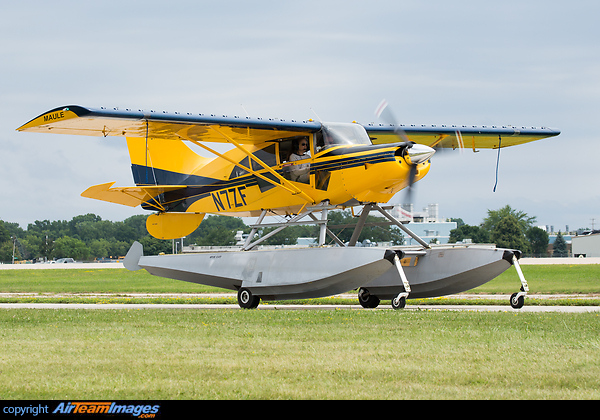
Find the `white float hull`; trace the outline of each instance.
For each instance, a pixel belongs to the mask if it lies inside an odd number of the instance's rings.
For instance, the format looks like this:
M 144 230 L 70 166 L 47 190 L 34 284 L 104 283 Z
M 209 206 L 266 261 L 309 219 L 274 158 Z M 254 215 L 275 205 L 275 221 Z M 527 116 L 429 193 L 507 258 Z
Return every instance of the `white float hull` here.
M 381 299 L 392 299 L 404 290 L 402 282 L 388 250 L 384 248 L 338 247 L 246 251 L 213 252 L 179 255 L 144 256 L 142 246 L 136 242 L 130 250 L 123 264 L 130 270 L 145 269 L 150 273 L 157 276 L 207 285 L 236 291 L 244 287 L 263 300 L 281 300 L 314 298 L 334 295 L 362 287 Z M 467 246 L 435 246 L 427 250 L 403 249 L 402 266 L 411 287 L 409 298 L 435 297 L 462 292 L 476 287 L 496 277 L 511 266 L 513 251 L 497 248 L 492 245 L 471 245 Z
M 424 298 L 441 296 L 463 292 L 479 286 L 495 278 L 511 266 L 512 256 L 515 251 L 495 247 L 494 245 L 473 245 L 455 246 L 447 245 L 445 246 L 434 246 L 430 249 L 424 250 L 404 249 L 405 254 L 402 263 L 403 269 L 410 284 L 411 290 L 409 298 Z M 362 285 L 370 294 L 378 297 L 383 300 L 394 298 L 404 289 L 396 268 L 392 267 L 382 275 L 369 283 Z
M 390 261 L 384 259 L 386 249 L 378 248 L 317 248 L 219 252 L 178 255 L 149 256 L 135 255 L 135 244 L 129 254 L 124 265 L 130 269 L 144 268 L 153 275 L 234 290 L 244 287 L 263 300 L 284 300 L 322 297 L 346 292 L 356 288 L 382 275 L 392 266 Z M 140 244 L 137 254 L 143 253 Z

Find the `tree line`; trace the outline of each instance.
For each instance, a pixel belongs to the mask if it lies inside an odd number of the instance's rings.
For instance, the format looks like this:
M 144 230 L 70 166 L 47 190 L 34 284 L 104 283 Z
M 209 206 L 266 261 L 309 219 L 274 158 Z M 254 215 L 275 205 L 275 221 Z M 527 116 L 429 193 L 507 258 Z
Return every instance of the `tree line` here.
M 75 216 L 71 221 L 36 221 L 23 230 L 18 224 L 0 220 L 0 261 L 11 262 L 14 254 L 16 260 L 51 260 L 66 257 L 81 261 L 86 261 L 103 258 L 124 256 L 134 241 L 141 242 L 147 255 L 155 255 L 161 252 L 168 253 L 172 252 L 172 241 L 159 240 L 149 235 L 146 228 L 147 215 L 135 215 L 123 221 L 113 222 L 94 214 Z M 450 232 L 450 243 L 459 242 L 467 238 L 476 243 L 495 243 L 500 247 L 519 249 L 528 255 L 545 256 L 549 238 L 545 231 L 533 226 L 536 218 L 506 206 L 498 210 L 488 210 L 488 215 L 479 226 L 470 226 L 457 219 L 458 227 Z M 248 233 L 252 230 L 239 218 L 221 216 L 207 216 L 199 228 L 186 238 L 186 244 L 222 246 L 235 245 L 235 236 L 237 231 Z M 369 216 L 358 241 L 388 242 L 394 245 L 402 245 L 405 241 L 399 228 L 376 216 Z M 289 226 L 264 241 L 264 245 L 294 245 L 298 237 L 318 237 L 319 227 L 314 225 Z M 328 227 L 344 242 L 350 241 L 356 219 L 350 211 L 329 211 Z M 259 237 L 273 231 L 275 227 L 268 227 L 257 231 Z
M 42 220 L 29 224 L 25 231 L 16 223 L 0 221 L 0 261 L 6 262 L 11 261 L 14 253 L 15 259 L 38 260 L 51 260 L 59 258 L 68 257 L 78 260 L 92 260 L 96 258 L 115 257 L 125 255 L 133 241 L 147 242 L 149 247 L 158 247 L 161 253 L 166 248 L 149 236 L 145 227 L 146 216 L 142 215 L 131 217 L 121 222 L 102 220 L 100 216 L 93 214 L 76 216 L 70 221 L 61 220 L 57 221 Z
M 146 226 L 147 215 L 137 215 L 118 222 L 103 220 L 99 215 L 89 214 L 76 216 L 69 221 L 63 220 L 55 221 L 43 220 L 28 224 L 27 229 L 22 229 L 18 224 L 0 220 L 0 262 L 8 263 L 12 261 L 14 255 L 15 260 L 26 260 L 45 261 L 68 257 L 80 261 L 88 261 L 105 258 L 116 258 L 125 255 L 135 240 L 143 244 L 146 255 L 153 255 L 172 252 L 172 240 L 159 240 L 149 235 Z M 249 234 L 252 228 L 246 225 L 241 218 L 222 216 L 209 216 L 204 219 L 199 228 L 185 239 L 185 243 L 203 246 L 230 246 L 236 243 L 235 237 L 237 230 Z M 396 245 L 402 244 L 403 239 L 399 229 L 394 226 L 380 226 L 381 219 L 370 215 L 358 241 L 367 239 L 374 242 L 389 241 Z M 298 237 L 318 237 L 318 227 L 311 225 L 290 226 L 264 241 L 265 245 L 295 244 Z M 348 225 L 357 223 L 349 211 L 330 212 L 329 222 L 342 241 L 349 241 L 353 230 Z M 265 235 L 276 228 L 269 227 L 258 230 L 258 237 Z
M 498 247 L 521 250 L 525 256 L 544 257 L 548 256 L 549 237 L 546 231 L 535 226 L 536 217 L 507 206 L 497 210 L 488 210 L 488 215 L 480 225 L 474 226 L 464 224 L 461 219 L 454 219 L 458 224 L 457 228 L 451 231 L 449 243 L 461 242 L 465 239 L 471 239 L 473 243 L 495 243 Z M 567 246 L 565 240 L 559 232 L 554 245 L 553 257 L 567 257 Z

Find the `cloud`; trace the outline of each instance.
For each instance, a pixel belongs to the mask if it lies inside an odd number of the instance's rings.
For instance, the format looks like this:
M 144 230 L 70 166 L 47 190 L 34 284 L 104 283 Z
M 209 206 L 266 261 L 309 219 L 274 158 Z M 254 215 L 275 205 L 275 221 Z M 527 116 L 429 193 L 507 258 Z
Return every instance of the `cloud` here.
M 600 5 L 592 1 L 559 2 L 547 1 L 484 3 L 471 1 L 281 2 L 270 1 L 201 3 L 189 1 L 160 2 L 151 0 L 126 2 L 24 1 L 4 5 L 0 41 L 0 92 L 0 150 L 2 154 L 0 219 L 27 224 L 38 218 L 65 219 L 89 211 L 115 221 L 133 212 L 128 208 L 81 198 L 78 194 L 90 185 L 116 180 L 120 186 L 132 184 L 125 142 L 93 138 L 17 133 L 13 129 L 50 108 L 71 104 L 243 115 L 242 105 L 254 116 L 303 119 L 314 117 L 311 107 L 323 120 L 374 122 L 374 109 L 382 98 L 388 99 L 402 123 L 545 125 L 562 129 L 560 137 L 501 151 L 499 190 L 494 194 L 496 152 L 465 152 L 463 156 L 436 158 L 430 174 L 417 185 L 416 208 L 438 201 L 441 215 L 460 217 L 477 224 L 488 210 L 508 204 L 535 216 L 544 224 L 585 227 L 596 210 L 598 170 L 594 123 L 599 110 L 600 30 L 595 22 Z

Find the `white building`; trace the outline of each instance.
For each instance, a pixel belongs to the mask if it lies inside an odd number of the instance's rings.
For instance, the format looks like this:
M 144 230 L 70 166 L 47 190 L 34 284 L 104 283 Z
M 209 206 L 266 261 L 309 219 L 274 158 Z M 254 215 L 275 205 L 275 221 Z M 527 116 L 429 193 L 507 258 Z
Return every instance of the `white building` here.
M 600 233 L 595 233 L 595 234 L 572 236 L 571 240 L 572 246 L 572 255 L 575 257 L 581 256 L 586 257 L 600 257 Z
M 414 207 L 413 204 L 408 204 L 396 205 L 389 211 L 392 216 L 403 222 L 419 222 L 421 223 L 426 222 L 430 223 L 445 222 L 445 219 L 439 219 L 439 204 L 435 203 L 434 204 L 430 204 L 424 208 L 422 212 L 414 211 Z
M 428 243 L 436 243 L 445 244 L 449 241 L 450 231 L 457 228 L 457 222 L 449 222 L 444 219 L 439 217 L 439 204 L 430 204 L 424 208 L 422 212 L 415 212 L 412 204 L 397 205 L 392 209 L 387 212 L 402 222 L 409 222 L 406 226 L 412 231 Z M 405 245 L 413 245 L 417 243 L 409 236 L 404 233 Z

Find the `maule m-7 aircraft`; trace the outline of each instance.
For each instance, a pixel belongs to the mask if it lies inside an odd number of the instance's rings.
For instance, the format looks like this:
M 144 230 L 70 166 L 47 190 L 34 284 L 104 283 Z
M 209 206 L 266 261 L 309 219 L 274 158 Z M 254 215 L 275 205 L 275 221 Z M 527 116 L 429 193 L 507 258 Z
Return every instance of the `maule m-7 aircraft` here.
M 461 292 L 485 283 L 514 265 L 521 281 L 521 290 L 511 296 L 511 305 L 517 308 L 523 305 L 528 287 L 518 263 L 521 252 L 489 245 L 429 245 L 389 213 L 385 205 L 398 192 L 424 177 L 430 168 L 430 159 L 437 149 L 497 149 L 558 135 L 555 129 L 504 126 L 404 125 L 396 124 L 323 123 L 311 120 L 262 119 L 246 117 L 67 106 L 50 110 L 20 127 L 19 131 L 96 136 L 121 136 L 127 139 L 135 186 L 115 187 L 111 182 L 89 187 L 81 196 L 154 211 L 147 219 L 148 232 L 156 238 L 171 239 L 187 236 L 198 227 L 207 213 L 258 218 L 241 250 L 180 255 L 144 256 L 141 244 L 135 242 L 125 258 L 125 266 L 132 270 L 145 269 L 154 275 L 236 290 L 240 307 L 253 309 L 262 300 L 280 300 L 328 296 L 357 289 L 361 306 L 374 308 L 384 299 L 391 299 L 394 309 L 404 307 L 407 298 L 432 297 Z M 369 248 L 355 246 L 368 214 L 377 211 L 420 244 L 411 247 Z M 315 223 L 320 227 L 319 247 L 300 249 L 255 249 L 260 242 L 288 225 Z M 346 245 L 326 226 L 328 210 L 361 207 L 351 239 Z M 264 219 L 271 214 L 288 216 L 283 223 L 266 223 Z M 257 229 L 276 225 L 274 232 L 256 239 Z M 215 156 L 208 159 L 195 153 L 191 143 Z M 215 142 L 232 145 L 227 152 L 215 151 Z M 383 104 L 377 113 L 381 116 L 391 115 Z M 336 246 L 324 246 L 327 234 Z

